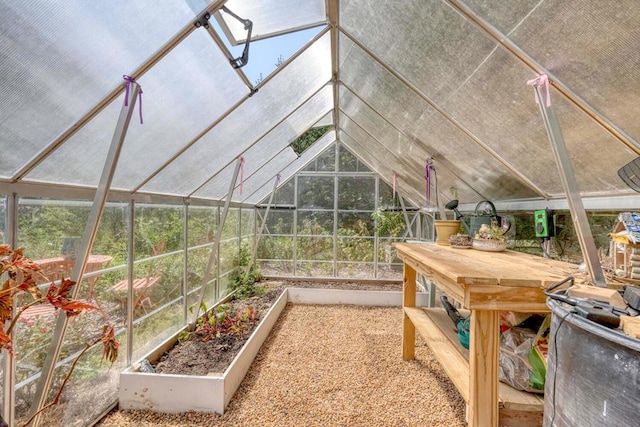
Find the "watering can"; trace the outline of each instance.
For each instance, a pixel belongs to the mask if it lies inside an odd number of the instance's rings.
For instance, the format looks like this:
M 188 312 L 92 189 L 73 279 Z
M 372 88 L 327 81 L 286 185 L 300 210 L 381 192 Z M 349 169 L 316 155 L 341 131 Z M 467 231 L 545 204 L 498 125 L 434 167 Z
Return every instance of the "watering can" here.
M 505 234 L 510 229 L 511 225 L 508 219 L 498 216 L 496 210 L 495 206 L 490 200 L 483 200 L 477 204 L 474 213 L 470 218 L 469 222 L 465 221 L 462 214 L 457 210 L 458 200 L 453 200 L 445 205 L 446 208 L 454 211 L 456 218 L 460 220 L 467 234 L 473 237 L 479 230 L 483 224 L 491 225 L 493 221 L 503 228 Z

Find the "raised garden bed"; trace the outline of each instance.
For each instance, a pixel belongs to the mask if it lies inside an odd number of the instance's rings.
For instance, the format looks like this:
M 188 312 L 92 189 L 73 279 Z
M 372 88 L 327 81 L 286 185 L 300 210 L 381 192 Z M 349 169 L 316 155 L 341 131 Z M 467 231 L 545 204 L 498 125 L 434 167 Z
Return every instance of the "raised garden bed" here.
M 205 375 L 182 375 L 139 372 L 139 364 L 120 374 L 119 405 L 121 410 L 133 410 L 146 409 L 158 412 L 173 413 L 190 411 L 213 412 L 222 414 L 242 381 L 259 350 L 279 317 L 287 302 L 298 304 L 350 304 L 366 306 L 401 306 L 402 293 L 395 291 L 369 291 L 287 288 L 275 302 L 253 332 L 243 347 L 224 372 Z M 177 341 L 177 333 L 174 338 L 148 355 L 147 359 L 153 363 Z M 418 304 L 427 304 L 427 294 L 418 294 Z

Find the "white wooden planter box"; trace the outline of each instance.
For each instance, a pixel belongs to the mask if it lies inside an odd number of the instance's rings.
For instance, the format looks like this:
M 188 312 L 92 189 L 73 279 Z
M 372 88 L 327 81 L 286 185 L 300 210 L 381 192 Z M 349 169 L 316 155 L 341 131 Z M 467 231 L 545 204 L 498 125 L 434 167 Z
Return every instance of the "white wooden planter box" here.
M 222 414 L 242 381 L 259 350 L 288 302 L 300 304 L 347 304 L 367 306 L 401 306 L 402 293 L 386 291 L 364 291 L 287 288 L 272 306 L 231 364 L 222 375 L 212 374 L 202 376 L 146 373 L 138 371 L 139 366 L 135 366 L 121 373 L 119 387 L 119 406 L 121 410 L 133 410 L 146 409 L 158 412 L 173 413 L 190 411 L 211 412 Z M 155 360 L 167 349 L 166 345 L 154 351 L 148 359 Z M 427 294 L 418 294 L 417 305 L 427 305 Z M 175 340 L 169 340 L 172 345 Z

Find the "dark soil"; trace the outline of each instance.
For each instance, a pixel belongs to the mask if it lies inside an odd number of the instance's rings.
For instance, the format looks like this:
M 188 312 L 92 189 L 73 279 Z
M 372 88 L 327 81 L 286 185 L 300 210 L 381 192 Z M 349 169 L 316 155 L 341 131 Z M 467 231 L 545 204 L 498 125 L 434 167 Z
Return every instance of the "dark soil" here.
M 156 373 L 192 375 L 206 375 L 210 373 L 222 374 L 231 363 L 260 321 L 266 314 L 275 300 L 281 295 L 283 289 L 273 289 L 262 295 L 239 300 L 235 299 L 227 303 L 231 313 L 242 312 L 249 306 L 253 308 L 257 322 L 249 326 L 241 335 L 235 334 L 225 334 L 218 337 L 214 337 L 205 342 L 197 335 L 193 335 L 190 339 L 174 346 L 171 350 L 162 355 L 155 368 Z
M 286 287 L 336 289 L 377 290 L 402 290 L 401 284 L 391 284 L 340 282 L 308 282 L 304 281 L 278 282 L 265 281 L 260 284 L 269 291 L 264 295 L 238 300 L 234 300 L 228 303 L 232 308 L 232 312 L 243 311 L 248 306 L 252 306 L 255 311 L 257 322 L 241 335 L 223 335 L 204 342 L 196 336 L 175 346 L 163 355 L 154 368 L 157 373 L 192 375 L 204 376 L 210 373 L 222 374 L 234 359 L 260 321 L 280 295 Z

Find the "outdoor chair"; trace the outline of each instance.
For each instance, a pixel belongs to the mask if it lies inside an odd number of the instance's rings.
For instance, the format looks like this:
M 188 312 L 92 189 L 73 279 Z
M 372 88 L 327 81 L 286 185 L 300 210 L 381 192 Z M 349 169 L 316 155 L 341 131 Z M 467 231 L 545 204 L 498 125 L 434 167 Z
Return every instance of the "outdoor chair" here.
M 151 294 L 156 284 L 160 281 L 162 268 L 162 259 L 159 259 L 154 269 L 154 261 L 151 261 L 145 277 L 134 279 L 133 282 L 134 299 L 133 301 L 134 313 L 147 313 L 148 309 L 152 309 L 154 305 L 151 299 Z M 129 284 L 128 278 L 118 282 L 109 289 L 120 302 L 124 309 L 127 305 L 127 295 Z M 164 241 L 153 246 L 152 255 L 154 257 L 163 253 L 165 246 Z

